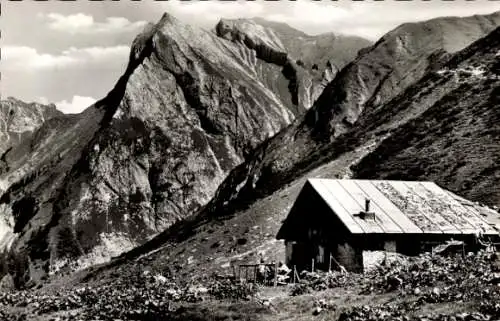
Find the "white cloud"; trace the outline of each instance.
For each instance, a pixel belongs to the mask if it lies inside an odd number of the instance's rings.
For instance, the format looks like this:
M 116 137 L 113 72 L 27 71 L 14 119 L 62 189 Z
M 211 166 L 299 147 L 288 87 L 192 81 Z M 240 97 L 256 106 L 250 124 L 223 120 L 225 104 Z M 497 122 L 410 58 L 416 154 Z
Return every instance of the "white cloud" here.
M 33 70 L 75 67 L 84 67 L 90 64 L 97 65 L 101 64 L 104 68 L 108 62 L 114 66 L 118 63 L 122 65 L 127 62 L 130 49 L 128 46 L 100 47 L 75 48 L 71 47 L 59 54 L 54 54 L 40 53 L 34 48 L 23 46 L 6 46 L 2 48 L 2 60 L 0 61 L 2 69 L 11 70 Z
M 49 67 L 51 68 L 64 67 L 76 63 L 76 60 L 72 57 L 64 55 L 59 56 L 48 54 L 38 53 L 36 49 L 34 48 L 23 46 L 4 46 L 2 49 L 2 61 L 1 59 L 2 69 L 41 69 Z
M 131 49 L 127 46 L 116 46 L 112 47 L 94 47 L 80 48 L 70 47 L 69 49 L 62 52 L 62 56 L 71 57 L 76 59 L 80 61 L 92 61 L 97 62 L 106 61 L 110 61 L 117 58 L 127 58 Z
M 67 100 L 65 100 L 55 103 L 57 109 L 67 114 L 79 113 L 96 102 L 96 99 L 95 99 L 91 97 L 87 97 L 79 96 L 75 95 L 69 103 Z
M 199 1 L 195 2 L 185 1 L 170 1 L 162 3 L 163 9 L 182 20 L 188 22 L 193 23 L 207 27 L 213 27 L 217 21 L 223 18 L 231 19 L 260 17 L 268 20 L 286 23 L 296 28 L 312 34 L 323 32 L 335 31 L 335 26 L 354 19 L 358 24 L 362 24 L 364 15 L 369 14 L 370 8 L 343 2 L 321 2 L 300 0 L 298 1 L 274 2 L 242 1 L 233 1 L 229 2 L 219 1 Z
M 143 27 L 146 23 L 145 21 L 138 21 L 132 22 L 123 17 L 107 17 L 104 22 L 95 22 L 93 16 L 80 13 L 66 16 L 58 13 L 49 13 L 47 14 L 39 14 L 38 16 L 48 21 L 48 25 L 50 29 L 74 34 L 92 34 L 115 33 L 133 32 L 138 30 Z
M 265 2 L 255 1 L 195 1 L 167 1 L 160 4 L 163 9 L 182 20 L 186 22 L 212 28 L 220 18 L 227 18 L 231 19 L 260 17 L 268 20 L 282 22 L 310 34 L 317 34 L 327 32 L 356 35 L 375 40 L 402 23 L 420 21 L 434 18 L 440 16 L 468 16 L 474 14 L 488 14 L 500 9 L 500 3 L 481 1 L 463 1 L 459 0 L 443 3 L 437 2 L 422 3 L 418 1 L 391 2 L 387 1 L 368 2 L 364 1 L 357 2 L 347 1 L 321 1 L 300 0 L 296 1 Z
M 353 3 L 347 15 L 341 18 L 323 26 L 328 29 L 341 33 L 361 36 L 369 39 L 376 40 L 386 33 L 404 23 L 423 21 L 439 17 L 450 16 L 456 16 L 463 17 L 475 14 L 489 14 L 500 9 L 500 4 L 491 2 L 487 3 L 464 1 L 456 0 L 458 1 L 442 3 L 440 2 L 421 4 L 423 3 L 415 1 L 393 2 L 357 2 Z
M 216 22 L 222 18 L 234 19 L 239 18 L 250 18 L 265 15 L 267 4 L 255 1 L 193 1 L 170 1 L 161 3 L 163 9 L 181 20 L 200 25 L 214 27 Z
M 326 6 L 320 3 L 314 2 L 309 2 L 299 1 L 293 3 L 290 7 L 289 12 L 266 15 L 265 18 L 270 20 L 282 22 L 290 24 L 300 25 L 305 23 L 315 25 L 325 25 L 333 23 L 337 21 L 345 19 L 351 16 L 353 14 L 346 8 L 335 6 Z
M 48 105 L 50 103 L 48 99 L 46 97 L 42 96 L 40 97 L 38 97 L 34 100 L 37 102 L 44 105 Z

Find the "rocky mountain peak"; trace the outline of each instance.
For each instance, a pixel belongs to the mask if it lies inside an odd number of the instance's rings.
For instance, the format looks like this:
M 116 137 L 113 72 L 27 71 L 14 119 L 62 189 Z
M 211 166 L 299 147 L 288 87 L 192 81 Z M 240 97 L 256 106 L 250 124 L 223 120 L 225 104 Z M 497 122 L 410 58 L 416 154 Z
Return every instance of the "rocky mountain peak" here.
M 47 120 L 64 114 L 55 108 L 55 104 L 50 104 L 46 105 L 34 102 L 30 103 L 24 102 L 13 97 L 7 97 L 6 99 L 0 101 L 0 156 L 9 148 L 19 143 L 23 135 L 29 135 L 43 124 Z
M 169 23 L 181 23 L 176 17 L 167 12 L 164 12 L 161 18 L 157 24 L 161 26 L 162 26 Z
M 441 47 L 446 51 L 452 53 L 465 48 L 470 44 L 470 39 L 477 40 L 486 33 L 492 31 L 492 26 L 497 26 L 500 21 L 500 11 L 487 15 L 475 15 L 467 17 L 445 17 L 435 18 L 427 21 L 410 23 L 405 23 L 384 35 L 377 43 L 379 45 L 383 43 L 392 48 L 404 52 L 409 52 L 420 51 L 437 46 Z
M 368 40 L 357 37 L 338 37 L 332 33 L 323 34 L 316 36 L 310 36 L 283 23 L 269 21 L 259 18 L 251 19 L 237 19 L 231 20 L 223 19 L 217 24 L 215 31 L 218 36 L 236 43 L 244 44 L 248 49 L 255 50 L 258 57 L 266 61 L 283 66 L 283 72 L 286 78 L 290 80 L 289 87 L 294 95 L 292 102 L 299 105 L 309 108 L 323 90 L 328 82 L 334 77 L 338 70 L 343 67 L 356 56 L 359 50 L 371 44 Z
M 266 27 L 251 19 L 236 19 L 238 20 L 221 19 L 215 28 L 216 34 L 225 39 L 242 43 L 254 48 L 259 46 L 266 47 L 277 52 L 285 53 L 286 49 L 274 30 Z

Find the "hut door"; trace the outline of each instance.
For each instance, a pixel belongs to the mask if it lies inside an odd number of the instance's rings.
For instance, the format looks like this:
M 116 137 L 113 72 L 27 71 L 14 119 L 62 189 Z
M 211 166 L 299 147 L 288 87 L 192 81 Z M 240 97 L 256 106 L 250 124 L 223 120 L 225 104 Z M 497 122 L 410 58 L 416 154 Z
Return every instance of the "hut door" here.
M 295 265 L 299 271 L 305 268 L 310 262 L 310 256 L 309 252 L 310 252 L 308 245 L 306 243 L 300 242 L 289 241 L 287 244 L 287 264 L 290 268 Z

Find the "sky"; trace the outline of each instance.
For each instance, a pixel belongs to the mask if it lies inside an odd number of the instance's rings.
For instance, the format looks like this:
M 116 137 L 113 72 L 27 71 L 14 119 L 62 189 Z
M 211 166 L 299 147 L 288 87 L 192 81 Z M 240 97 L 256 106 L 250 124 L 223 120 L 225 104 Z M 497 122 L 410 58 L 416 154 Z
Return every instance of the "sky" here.
M 107 94 L 124 71 L 127 63 L 130 45 L 135 36 L 143 29 L 146 22 L 157 22 L 165 11 L 187 23 L 211 30 L 220 18 L 249 18 L 258 17 L 286 23 L 311 35 L 327 32 L 360 36 L 375 41 L 387 32 L 406 22 L 422 21 L 442 16 L 467 16 L 475 14 L 486 14 L 500 10 L 500 1 L 484 0 L 468 1 L 464 0 L 398 1 L 391 0 L 379 1 L 326 0 L 320 1 L 301 0 L 295 1 L 248 1 L 244 0 L 230 1 L 153 1 L 149 0 L 135 1 L 124 0 L 120 1 L 32 1 L 10 2 L 2 1 L 0 25 L 1 35 L 0 41 L 1 53 L 0 68 L 1 74 L 0 93 L 2 100 L 10 96 L 29 102 L 55 103 L 58 109 L 66 113 L 78 113 Z

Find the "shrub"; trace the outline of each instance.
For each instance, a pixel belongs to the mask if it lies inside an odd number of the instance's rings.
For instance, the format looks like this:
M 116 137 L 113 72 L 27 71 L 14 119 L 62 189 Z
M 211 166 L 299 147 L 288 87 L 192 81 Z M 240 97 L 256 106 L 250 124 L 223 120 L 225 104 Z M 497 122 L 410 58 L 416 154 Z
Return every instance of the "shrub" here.
M 253 284 L 236 282 L 228 279 L 227 280 L 219 281 L 211 285 L 208 292 L 210 295 L 219 300 L 228 300 L 226 299 L 235 300 L 244 300 L 249 299 L 257 293 L 257 287 Z
M 310 287 L 307 284 L 299 283 L 293 286 L 290 293 L 291 296 L 297 296 L 305 294 L 312 292 L 311 291 Z

